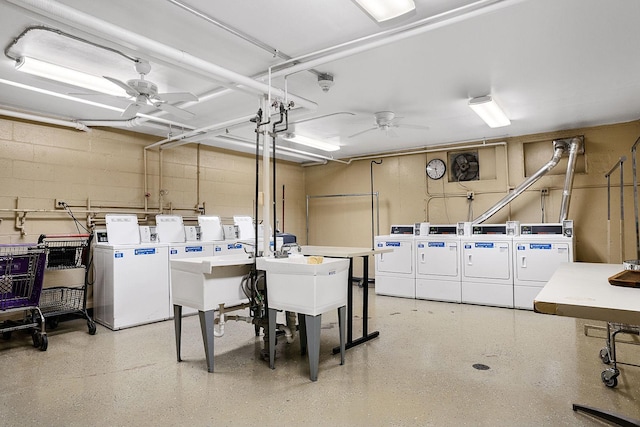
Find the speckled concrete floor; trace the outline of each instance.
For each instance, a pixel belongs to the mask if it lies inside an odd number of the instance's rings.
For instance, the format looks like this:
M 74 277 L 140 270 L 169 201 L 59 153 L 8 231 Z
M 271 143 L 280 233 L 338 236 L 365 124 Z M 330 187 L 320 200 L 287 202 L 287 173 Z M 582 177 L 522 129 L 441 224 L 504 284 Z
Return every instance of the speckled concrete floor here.
M 380 330 L 380 337 L 348 351 L 344 367 L 330 351 L 338 343 L 337 314 L 323 315 L 319 380 L 310 383 L 307 360 L 300 357 L 298 339 L 291 345 L 279 339 L 275 371 L 259 358 L 263 339 L 255 337 L 251 324 L 228 322 L 225 336 L 215 340 L 215 373 L 207 373 L 197 316 L 183 320 L 183 363 L 176 363 L 173 324 L 169 321 L 113 332 L 99 326 L 96 336 L 88 336 L 83 320 L 66 321 L 50 334 L 46 353 L 33 349 L 28 336 L 16 332 L 10 341 L 0 341 L 0 425 L 92 426 L 175 425 L 206 426 L 334 425 L 345 426 L 516 426 L 603 425 L 588 416 L 571 411 L 572 402 L 604 408 L 640 419 L 640 368 L 623 366 L 617 389 L 609 389 L 600 380 L 600 372 L 606 367 L 597 356 L 604 343 L 602 332 L 594 329 L 585 337 L 583 321 L 516 310 L 403 299 L 371 295 L 370 330 Z M 640 346 L 622 344 L 618 359 L 640 363 Z M 360 331 L 360 308 L 355 308 L 356 338 Z M 354 287 L 355 301 L 359 301 L 362 290 Z M 488 365 L 488 370 L 473 369 L 476 363 Z

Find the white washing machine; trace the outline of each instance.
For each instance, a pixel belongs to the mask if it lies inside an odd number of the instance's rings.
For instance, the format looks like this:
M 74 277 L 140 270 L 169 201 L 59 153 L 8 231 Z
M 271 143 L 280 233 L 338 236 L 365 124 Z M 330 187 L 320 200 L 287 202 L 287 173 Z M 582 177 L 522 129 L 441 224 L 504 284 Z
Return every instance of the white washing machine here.
M 519 308 L 533 310 L 533 303 L 534 299 L 561 263 L 574 262 L 574 244 L 573 221 L 567 220 L 562 223 L 532 224 L 521 224 L 519 236 L 514 237 L 513 252 L 514 274 L 514 307 Z
M 200 229 L 200 241 L 213 244 L 213 256 L 234 254 L 235 253 L 244 253 L 244 246 L 237 239 L 237 227 L 233 226 L 226 226 L 227 230 L 225 234 L 225 227 L 222 223 L 220 217 L 209 215 L 202 215 L 198 217 L 198 222 Z
M 106 232 L 97 238 L 94 250 L 94 284 L 93 288 L 94 318 L 97 322 L 113 330 L 169 319 L 170 315 L 169 264 L 169 248 L 167 244 L 157 243 L 141 243 L 136 215 L 106 215 Z
M 375 245 L 379 248 L 392 248 L 393 252 L 375 255 L 375 293 L 378 295 L 383 295 L 410 298 L 416 298 L 415 274 L 414 233 L 415 225 L 392 225 L 390 235 L 381 235 L 375 237 Z
M 237 228 L 238 232 L 238 241 L 241 243 L 245 243 L 251 246 L 255 246 L 255 232 L 253 218 L 249 216 L 233 216 L 234 224 Z M 263 251 L 263 239 L 264 227 L 261 223 L 258 228 L 258 240 L 257 251 L 259 252 Z M 284 241 L 284 237 L 276 237 L 277 250 L 281 250 Z M 273 237 L 273 233 L 270 227 L 270 242 L 269 246 L 271 251 L 274 251 Z
M 461 240 L 458 234 L 458 225 L 440 225 L 426 224 L 423 231 L 417 228 L 415 240 L 416 268 L 415 293 L 417 299 L 422 299 L 461 303 Z
M 513 308 L 513 281 L 512 252 L 513 238 L 517 231 L 517 222 L 510 222 L 506 224 L 492 225 L 481 224 L 471 226 L 471 231 L 461 238 L 462 249 L 462 285 L 461 302 L 468 303 Z
M 185 228 L 182 217 L 177 215 L 156 215 L 156 226 L 155 230 L 157 234 L 159 242 L 169 244 L 169 266 L 171 260 L 211 256 L 214 256 L 214 246 L 213 242 L 192 241 L 187 241 Z M 183 315 L 189 315 L 197 313 L 197 310 L 185 306 L 182 311 Z M 189 232 L 191 239 L 198 239 L 198 231 L 194 229 Z M 169 310 L 173 318 L 173 303 L 171 298 Z M 171 278 L 170 274 L 169 281 L 170 297 L 172 296 Z

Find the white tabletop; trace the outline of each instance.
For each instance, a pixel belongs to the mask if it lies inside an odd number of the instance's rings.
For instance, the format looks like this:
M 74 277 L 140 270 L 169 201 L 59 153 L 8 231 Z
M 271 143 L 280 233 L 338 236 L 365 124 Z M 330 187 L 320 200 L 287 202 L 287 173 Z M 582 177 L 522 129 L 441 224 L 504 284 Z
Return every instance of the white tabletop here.
M 372 255 L 383 253 L 392 252 L 393 248 L 385 249 L 377 248 L 373 249 L 368 247 L 345 247 L 323 246 L 302 246 L 302 254 L 307 255 L 313 255 L 340 258 L 349 258 Z
M 568 263 L 560 265 L 554 274 L 534 300 L 534 310 L 540 313 L 636 325 L 640 325 L 640 288 L 632 288 L 609 285 L 608 278 L 624 270 L 623 264 L 577 263 Z

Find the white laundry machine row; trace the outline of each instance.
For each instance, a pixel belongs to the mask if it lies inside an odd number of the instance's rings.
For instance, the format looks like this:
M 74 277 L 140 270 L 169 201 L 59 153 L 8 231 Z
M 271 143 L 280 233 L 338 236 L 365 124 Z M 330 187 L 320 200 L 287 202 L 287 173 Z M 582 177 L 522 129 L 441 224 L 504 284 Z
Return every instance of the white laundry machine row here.
M 198 225 L 200 228 L 200 242 L 210 242 L 213 246 L 213 255 L 216 256 L 244 253 L 244 245 L 238 241 L 238 237 L 237 226 L 223 226 L 220 217 L 209 215 L 198 216 Z
M 392 225 L 391 230 L 389 235 L 384 235 L 376 236 L 374 240 L 377 248 L 392 248 L 393 252 L 375 255 L 375 294 L 382 295 L 409 298 L 416 298 L 416 288 L 414 235 L 415 225 Z
M 561 223 L 527 224 L 520 224 L 519 235 L 513 238 L 514 291 L 514 308 L 533 310 L 533 303 L 534 299 L 561 263 L 574 262 L 574 238 L 573 221 L 567 219 Z
M 97 322 L 113 330 L 125 328 L 168 319 L 170 315 L 169 272 L 169 245 L 156 242 L 141 242 L 139 229 L 136 215 L 106 215 L 106 232 L 99 233 L 94 248 L 94 283 L 93 296 L 94 318 Z
M 461 303 L 462 298 L 461 277 L 461 238 L 458 234 L 458 225 L 438 225 L 423 223 L 416 224 L 415 251 L 416 258 L 415 265 L 416 270 L 415 279 L 415 297 L 421 299 Z
M 465 227 L 465 235 L 461 237 L 462 253 L 461 302 L 467 303 L 514 308 L 513 271 L 513 239 L 518 231 L 518 222 L 509 222 L 505 224 L 482 224 L 476 225 L 466 224 L 459 227 Z

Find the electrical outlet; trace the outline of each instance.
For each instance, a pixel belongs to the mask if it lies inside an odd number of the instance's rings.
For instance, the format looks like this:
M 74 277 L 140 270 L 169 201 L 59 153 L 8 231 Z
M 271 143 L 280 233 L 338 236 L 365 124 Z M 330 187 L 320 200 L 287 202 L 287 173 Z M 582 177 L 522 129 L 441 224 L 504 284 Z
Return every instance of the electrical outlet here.
M 547 188 L 543 188 L 539 191 L 541 191 L 541 195 L 546 196 L 549 194 L 549 189 Z
M 56 199 L 55 202 L 55 207 L 59 209 L 64 209 L 67 204 L 65 200 L 63 199 Z
M 466 194 L 467 200 L 474 200 L 474 192 L 470 191 Z

